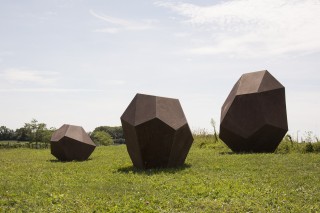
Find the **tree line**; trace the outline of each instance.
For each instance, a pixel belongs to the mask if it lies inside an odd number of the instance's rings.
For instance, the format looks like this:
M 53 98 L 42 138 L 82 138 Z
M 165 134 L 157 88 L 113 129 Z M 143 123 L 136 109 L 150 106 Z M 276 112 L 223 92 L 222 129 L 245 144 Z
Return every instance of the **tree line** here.
M 15 130 L 9 128 L 5 126 L 0 126 L 0 141 L 9 141 L 28 142 L 32 142 L 36 144 L 41 143 L 49 144 L 52 135 L 56 128 L 52 127 L 48 128 L 46 124 L 38 122 L 36 119 L 33 119 L 29 122 L 24 124 L 24 126 Z M 123 131 L 121 126 L 112 127 L 108 126 L 99 126 L 94 129 L 94 131 L 88 133 L 91 138 L 98 146 L 103 145 L 122 144 L 126 143 L 123 135 Z
M 44 123 L 39 123 L 36 119 L 32 119 L 30 123 L 25 123 L 24 126 L 15 130 L 10 129 L 5 126 L 1 126 L 0 129 L 0 140 L 13 140 L 20 141 L 39 142 L 49 142 L 52 134 L 56 129 L 54 128 L 47 128 L 47 125 Z

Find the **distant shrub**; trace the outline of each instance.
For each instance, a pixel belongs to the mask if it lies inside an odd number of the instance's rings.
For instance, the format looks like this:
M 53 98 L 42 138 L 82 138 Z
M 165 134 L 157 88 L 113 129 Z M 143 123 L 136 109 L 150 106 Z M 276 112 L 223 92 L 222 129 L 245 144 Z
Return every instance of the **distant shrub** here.
M 114 139 L 114 143 L 117 144 L 125 144 L 125 139 L 124 138 L 120 138 L 118 139 Z
M 290 143 L 286 141 L 282 141 L 279 145 L 275 152 L 275 153 L 282 154 L 286 154 L 291 152 L 292 148 L 292 147 L 291 143 Z
M 0 141 L 0 149 L 4 149 L 19 148 L 23 148 L 40 149 L 45 149 L 50 147 L 49 143 L 37 142 L 29 142 L 11 141 Z
M 320 153 L 320 142 L 316 142 L 318 143 L 313 143 L 313 146 L 314 152 L 319 153 Z
M 314 151 L 314 150 L 313 146 L 311 142 L 309 142 L 305 144 L 305 150 L 304 150 L 306 153 L 310 153 Z
M 114 142 L 111 136 L 107 132 L 103 131 L 94 131 L 91 135 L 91 137 L 95 144 L 99 146 L 99 145 L 102 146 L 100 145 L 106 146 L 114 144 Z
M 98 126 L 100 127 L 96 127 L 93 132 L 94 133 L 98 131 L 103 131 L 109 134 L 113 140 L 117 139 L 121 139 L 124 138 L 122 126 L 113 126 L 115 127 L 107 126 Z
M 305 143 L 306 142 L 301 143 L 295 142 L 290 142 L 283 140 L 279 145 L 275 153 L 279 154 L 296 153 L 320 153 L 320 142 L 316 142 L 316 143 L 309 142 Z
M 230 152 L 231 150 L 226 146 L 222 140 L 218 138 L 218 141 L 216 141 L 216 139 L 215 135 L 211 134 L 203 134 L 199 135 L 193 134 L 194 140 L 192 147 L 200 148 L 201 149 L 213 149 L 217 151 L 222 153 L 226 152 Z
M 299 143 L 293 140 L 292 136 L 288 135 L 286 135 L 281 142 L 275 151 L 276 154 L 302 153 L 320 153 L 320 142 L 301 142 Z M 213 134 L 208 134 L 205 130 L 201 129 L 193 132 L 194 141 L 192 147 L 203 149 L 215 149 L 213 150 L 220 152 L 218 153 L 232 152 L 224 142 L 219 137 L 217 143 Z

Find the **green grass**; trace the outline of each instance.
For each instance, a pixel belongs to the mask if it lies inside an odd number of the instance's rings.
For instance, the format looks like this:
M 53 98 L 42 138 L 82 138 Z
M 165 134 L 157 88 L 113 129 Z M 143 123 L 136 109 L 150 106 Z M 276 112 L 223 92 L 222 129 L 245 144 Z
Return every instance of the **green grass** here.
M 176 169 L 156 169 L 143 171 L 133 168 L 124 145 L 118 146 L 98 147 L 88 161 L 80 162 L 58 162 L 50 153 L 49 149 L 40 150 L 28 149 L 0 149 L 0 212 L 142 212 L 304 212 L 320 212 L 320 155 L 315 153 L 305 154 L 294 153 L 290 154 L 231 154 L 225 146 L 198 149 L 200 145 L 197 140 L 189 154 L 184 167 Z

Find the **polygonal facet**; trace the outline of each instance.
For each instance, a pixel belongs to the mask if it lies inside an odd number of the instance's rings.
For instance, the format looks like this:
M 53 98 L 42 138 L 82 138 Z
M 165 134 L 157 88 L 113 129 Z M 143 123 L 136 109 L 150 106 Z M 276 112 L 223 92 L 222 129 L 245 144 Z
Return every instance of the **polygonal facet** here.
M 121 121 L 126 141 L 127 149 L 134 166 L 138 168 L 172 167 L 181 166 L 184 162 L 193 141 L 192 135 L 186 119 L 178 99 L 174 99 L 154 96 L 139 94 L 137 94 L 131 102 L 121 117 Z
M 157 97 L 156 102 L 156 117 L 163 121 L 165 123 L 172 127 L 174 129 L 179 129 L 179 128 L 187 123 L 187 121 L 181 107 L 180 103 L 178 99 L 171 99 L 167 98 Z
M 78 126 L 64 124 L 64 125 L 54 132 L 51 138 L 51 154 L 55 156 L 58 159 L 62 161 L 69 161 L 76 160 L 80 161 L 88 159 L 88 158 L 94 150 L 96 146 L 89 136 L 82 127 Z
M 235 152 L 273 152 L 277 147 L 286 133 L 288 129 L 285 96 L 285 89 L 267 70 L 244 74 L 238 81 L 237 81 L 226 100 L 221 109 L 220 132 L 220 138 Z

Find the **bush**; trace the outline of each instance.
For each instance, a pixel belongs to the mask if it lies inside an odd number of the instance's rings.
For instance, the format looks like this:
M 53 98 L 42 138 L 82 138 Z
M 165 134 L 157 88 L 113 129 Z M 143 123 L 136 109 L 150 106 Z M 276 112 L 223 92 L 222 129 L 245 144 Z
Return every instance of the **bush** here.
M 107 132 L 103 131 L 94 131 L 91 135 L 92 140 L 97 144 L 95 145 L 102 146 L 100 145 L 105 146 L 106 146 L 114 144 L 114 142 L 111 136 Z
M 117 144 L 125 144 L 125 139 L 124 138 L 120 138 L 118 139 L 114 139 L 114 143 Z
M 280 154 L 286 154 L 290 152 L 291 152 L 292 145 L 288 142 L 286 141 L 282 141 L 279 145 L 275 152 L 275 153 Z
M 314 152 L 319 153 L 320 153 L 320 142 L 316 142 L 318 143 L 314 143 L 313 146 Z
M 305 151 L 307 153 L 313 152 L 314 150 L 313 146 L 311 142 L 307 142 L 309 143 L 306 143 L 304 152 Z
M 223 143 L 221 139 L 219 139 L 219 137 L 217 142 L 216 139 L 214 135 L 210 134 L 198 134 L 200 135 L 193 134 L 194 140 L 193 145 L 191 146 L 196 147 L 202 149 L 212 149 L 216 150 L 221 153 L 231 152 L 231 150 Z

